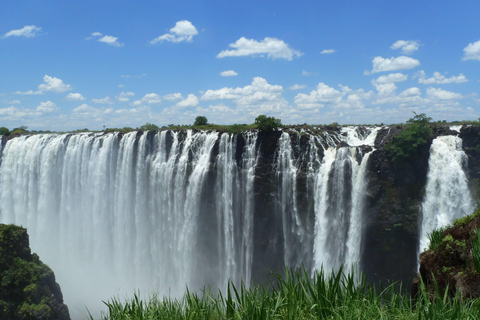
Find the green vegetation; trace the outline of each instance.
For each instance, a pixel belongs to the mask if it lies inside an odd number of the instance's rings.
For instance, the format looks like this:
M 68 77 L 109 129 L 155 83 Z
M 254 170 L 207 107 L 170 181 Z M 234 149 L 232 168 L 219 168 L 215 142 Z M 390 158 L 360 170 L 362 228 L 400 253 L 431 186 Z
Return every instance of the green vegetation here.
M 419 150 L 430 142 L 433 136 L 433 130 L 430 122 L 432 119 L 424 114 L 425 113 L 419 114 L 414 113 L 415 116 L 407 121 L 406 127 L 389 142 L 384 146 L 390 159 L 397 164 L 403 164 L 405 163 L 419 152 Z
M 146 124 L 142 125 L 139 129 L 143 131 L 148 131 L 153 130 L 151 131 L 158 130 L 159 130 L 159 127 L 157 125 L 147 122 Z
M 472 250 L 472 256 L 475 269 L 476 273 L 480 273 L 480 230 L 476 229 L 474 233 L 475 237 L 471 236 Z
M 31 254 L 28 237 L 26 229 L 13 225 L 0 225 L 0 319 L 65 319 L 69 318 L 67 308 L 57 300 L 57 296 L 60 289 L 56 283 L 52 270 L 46 265 L 41 262 L 37 254 Z
M 0 135 L 3 135 L 8 136 L 10 133 L 9 129 L 5 127 L 0 127 Z
M 447 228 L 448 227 L 444 227 L 442 228 L 436 229 L 429 233 L 428 236 L 430 242 L 429 247 L 430 250 L 437 250 L 443 241 L 443 233 Z
M 208 124 L 208 119 L 204 116 L 197 116 L 195 119 L 194 124 L 192 125 L 197 126 L 203 126 Z
M 268 132 L 274 130 L 278 130 L 278 128 L 282 127 L 281 120 L 273 117 L 268 117 L 265 115 L 259 115 L 255 120 L 255 124 L 257 128 L 260 132 Z
M 476 301 L 462 301 L 458 298 L 451 299 L 437 291 L 437 295 L 432 297 L 426 290 L 425 285 L 420 280 L 420 291 L 417 297 L 410 297 L 394 284 L 382 290 L 368 284 L 363 276 L 357 277 L 353 272 L 345 273 L 342 268 L 337 273 L 326 274 L 322 269 L 312 279 L 305 270 L 286 270 L 285 277 L 275 275 L 276 281 L 270 286 L 255 286 L 248 288 L 243 284 L 239 287 L 229 284 L 225 295 L 220 291 L 215 295 L 207 288 L 200 294 L 188 292 L 180 299 L 160 298 L 154 294 L 149 300 L 142 300 L 137 293 L 132 299 L 123 301 L 115 298 L 106 303 L 108 309 L 107 313 L 102 315 L 102 320 L 167 319 L 248 319 L 256 320 L 267 319 L 438 319 L 475 319 L 480 309 L 480 304 Z

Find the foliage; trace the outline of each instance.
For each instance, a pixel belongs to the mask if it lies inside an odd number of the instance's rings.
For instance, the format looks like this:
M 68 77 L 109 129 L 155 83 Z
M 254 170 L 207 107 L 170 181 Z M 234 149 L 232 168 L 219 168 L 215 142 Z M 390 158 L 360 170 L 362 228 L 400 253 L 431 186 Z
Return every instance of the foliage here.
M 444 227 L 442 228 L 436 229 L 432 231 L 432 232 L 428 234 L 428 238 L 430 242 L 429 247 L 430 250 L 434 250 L 438 249 L 441 244 L 443 240 L 443 233 L 447 228 L 448 227 Z
M 229 133 L 235 134 L 239 134 L 239 133 L 247 131 L 249 128 L 250 127 L 246 124 L 234 124 L 230 126 L 228 126 L 227 131 Z
M 115 132 L 119 132 L 125 134 L 129 132 L 136 130 L 130 127 L 124 127 L 122 128 L 108 128 L 103 130 L 104 133 Z M 151 130 L 157 130 L 155 129 L 148 129 Z M 154 124 L 153 126 L 155 126 Z M 147 130 L 146 128 L 145 130 Z
M 476 229 L 474 233 L 475 233 L 475 237 L 471 236 L 473 262 L 475 267 L 475 271 L 480 274 L 480 229 Z
M 278 128 L 282 127 L 281 120 L 273 117 L 268 117 L 265 115 L 259 115 L 255 120 L 255 124 L 257 128 L 260 132 L 268 132 L 274 130 L 278 130 Z
M 205 289 L 199 294 L 188 291 L 180 299 L 163 298 L 153 295 L 146 301 L 140 299 L 139 294 L 134 294 L 133 298 L 122 302 L 117 297 L 105 303 L 108 308 L 107 313 L 102 315 L 103 320 L 144 319 L 287 319 L 453 319 L 475 318 L 479 309 L 478 303 L 458 300 L 457 296 L 451 300 L 446 294 L 441 295 L 434 279 L 437 294 L 433 298 L 427 291 L 423 282 L 420 282 L 420 295 L 412 297 L 402 291 L 401 286 L 392 284 L 382 290 L 368 284 L 363 276 L 345 272 L 341 267 L 337 272 L 328 273 L 321 269 L 312 276 L 304 269 L 286 269 L 284 278 L 276 274 L 274 283 L 266 286 L 253 285 L 249 288 L 243 283 L 239 286 L 229 283 L 224 295 L 221 290 L 216 296 L 209 289 Z
M 384 146 L 390 159 L 397 164 L 403 164 L 416 155 L 421 148 L 430 142 L 433 136 L 433 130 L 430 123 L 432 119 L 424 114 L 425 113 L 419 114 L 413 113 L 416 115 L 407 121 L 406 127 L 389 142 Z
M 474 213 L 457 219 L 453 222 L 454 227 L 455 226 L 463 226 L 467 224 L 475 218 L 479 216 L 480 216 L 480 205 L 479 205 Z
M 146 124 L 142 125 L 139 129 L 143 131 L 148 131 L 153 130 L 151 131 L 158 130 L 159 130 L 159 127 L 157 125 L 147 122 Z
M 61 308 L 52 291 L 56 290 L 56 286 L 53 273 L 49 267 L 41 262 L 37 254 L 31 254 L 29 246 L 28 236 L 25 229 L 14 225 L 0 225 L 0 319 L 64 319 L 68 318 L 68 312 L 66 307 Z
M 4 127 L 0 127 L 0 135 L 4 135 L 6 136 L 10 134 L 10 132 L 8 128 Z
M 207 125 L 208 123 L 208 119 L 204 116 L 197 116 L 195 119 L 194 124 L 192 125 L 197 126 Z

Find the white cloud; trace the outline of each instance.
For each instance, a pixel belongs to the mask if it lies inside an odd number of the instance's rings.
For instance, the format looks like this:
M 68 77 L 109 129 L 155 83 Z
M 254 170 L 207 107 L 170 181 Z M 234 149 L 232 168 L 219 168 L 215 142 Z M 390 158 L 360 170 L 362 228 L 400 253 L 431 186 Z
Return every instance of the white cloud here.
M 463 97 L 461 94 L 448 91 L 437 88 L 436 88 L 431 87 L 427 89 L 427 96 L 429 99 L 436 100 L 451 100 L 462 99 Z
M 45 84 L 39 84 L 38 88 L 40 92 L 48 91 L 52 91 L 58 93 L 62 93 L 66 91 L 72 90 L 71 86 L 69 84 L 65 84 L 61 79 L 55 77 L 51 77 L 45 74 L 44 79 Z
M 133 103 L 134 106 L 136 106 L 144 104 L 160 104 L 162 100 L 161 99 L 160 95 L 159 95 L 155 93 L 148 93 L 150 94 L 146 94 L 141 100 L 137 100 L 134 102 Z
M 393 74 L 383 75 L 381 76 L 376 79 L 372 80 L 372 84 L 374 83 L 378 84 L 382 84 L 396 82 L 402 82 L 407 80 L 408 79 L 408 75 L 405 75 L 401 73 L 391 73 Z
M 136 95 L 132 92 L 121 92 L 117 97 L 116 95 L 117 100 L 121 102 L 127 102 L 131 99 L 129 97 Z
M 45 101 L 47 102 L 41 102 L 40 105 L 35 109 L 38 111 L 42 113 L 50 113 L 59 110 L 55 103 L 54 103 L 50 101 Z
M 399 94 L 399 97 L 410 97 L 417 96 L 421 95 L 421 92 L 419 88 L 415 87 L 412 87 L 403 91 Z
M 199 103 L 199 101 L 197 97 L 193 94 L 189 94 L 187 98 L 177 103 L 175 106 L 178 107 L 182 108 L 193 107 L 197 106 Z
M 198 33 L 197 29 L 193 25 L 190 21 L 186 20 L 181 20 L 183 21 L 178 21 L 174 27 L 170 29 L 170 33 L 160 36 L 150 41 L 151 44 L 154 44 L 158 42 L 166 41 L 175 42 L 175 43 L 184 41 L 189 42 L 193 41 L 193 36 L 197 35 Z
M 265 113 L 272 114 L 279 114 L 288 107 L 287 101 L 282 97 L 283 87 L 279 85 L 271 85 L 263 78 L 259 77 L 255 77 L 250 85 L 244 87 L 230 88 L 225 87 L 217 90 L 207 90 L 201 98 L 203 100 L 232 100 L 238 110 L 240 109 L 244 112 L 254 115 Z
M 299 57 L 303 55 L 301 52 L 293 49 L 286 43 L 282 40 L 274 38 L 266 37 L 262 41 L 258 41 L 251 39 L 247 39 L 242 37 L 235 42 L 229 45 L 234 50 L 225 50 L 220 52 L 216 58 L 220 58 L 238 56 L 262 56 L 267 55 L 268 58 L 275 59 L 279 58 L 289 60 L 289 61 L 296 57 Z
M 99 104 L 113 104 L 113 102 L 112 102 L 110 97 L 108 96 L 104 97 L 106 98 L 96 99 L 92 99 L 93 102 Z
M 463 49 L 464 53 L 464 55 L 462 58 L 463 61 L 470 60 L 476 60 L 480 61 L 480 39 L 479 41 L 472 43 L 471 42 L 468 46 Z
M 81 101 L 85 100 L 85 96 L 84 98 L 80 93 L 69 93 L 66 98 L 67 100 L 76 101 Z
M 25 92 L 19 91 L 14 92 L 14 94 L 27 95 L 32 95 L 45 94 L 41 91 L 37 91 L 29 90 Z
M 369 73 L 376 73 L 380 72 L 400 70 L 411 69 L 416 67 L 420 65 L 420 63 L 418 60 L 408 57 L 404 56 L 400 56 L 396 58 L 392 57 L 393 58 L 384 58 L 377 56 L 372 60 L 373 66 L 373 70 Z
M 226 70 L 228 71 L 224 71 L 220 73 L 221 76 L 226 77 L 237 76 L 238 74 L 238 73 L 232 70 Z
M 296 84 L 294 85 L 293 85 L 287 88 L 289 90 L 299 90 L 303 89 L 307 87 L 306 85 L 302 85 Z
M 322 51 L 321 54 L 331 54 L 336 52 L 336 50 L 334 49 L 326 49 Z
M 93 36 L 85 39 L 89 40 L 93 37 L 97 38 L 97 41 L 100 42 L 106 43 L 106 44 L 118 47 L 122 47 L 125 45 L 124 44 L 119 42 L 117 37 L 112 36 L 108 35 L 103 35 L 103 34 L 99 32 L 95 32 L 91 34 Z
M 418 41 L 410 40 L 399 40 L 395 42 L 390 48 L 395 50 L 397 49 L 401 49 L 402 53 L 405 54 L 410 54 L 419 49 L 419 45 Z
M 183 99 L 182 95 L 180 94 L 182 93 L 174 93 L 170 94 L 163 96 L 164 99 L 170 101 L 175 101 Z
M 12 30 L 6 33 L 3 37 L 5 38 L 13 36 L 20 37 L 24 37 L 29 38 L 34 37 L 40 32 L 41 32 L 42 27 L 36 27 L 35 25 L 31 25 L 29 26 L 25 26 L 21 29 L 16 30 Z
M 2 102 L 2 103 L 7 104 L 19 104 L 22 102 L 19 100 L 8 100 L 10 101 L 5 100 L 3 101 Z
M 313 74 L 310 72 L 308 72 L 304 70 L 302 72 L 302 76 L 310 76 Z
M 342 98 L 345 94 L 333 88 L 326 85 L 323 82 L 318 84 L 317 89 L 312 91 L 309 95 L 301 93 L 295 97 L 295 103 L 300 107 L 304 109 L 321 108 L 327 103 L 338 103 Z
M 449 78 L 447 78 L 439 72 L 434 72 L 433 76 L 430 78 L 426 78 L 425 72 L 422 70 L 415 75 L 419 78 L 418 83 L 425 84 L 440 84 L 461 83 L 468 82 L 468 79 L 461 73 L 457 76 L 453 76 Z

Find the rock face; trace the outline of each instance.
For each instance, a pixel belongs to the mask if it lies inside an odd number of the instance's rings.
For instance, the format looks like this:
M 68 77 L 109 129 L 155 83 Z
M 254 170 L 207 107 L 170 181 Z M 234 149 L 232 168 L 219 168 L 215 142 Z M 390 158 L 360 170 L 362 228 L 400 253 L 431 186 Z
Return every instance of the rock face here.
M 472 252 L 472 245 L 471 240 L 475 238 L 475 230 L 480 227 L 480 208 L 473 215 L 465 217 L 456 221 L 453 226 L 443 231 L 441 243 L 436 247 L 430 246 L 430 249 L 420 254 L 420 265 L 419 276 L 414 281 L 414 285 L 411 290 L 414 296 L 419 290 L 421 276 L 427 290 L 432 296 L 436 296 L 435 281 L 443 297 L 446 289 L 450 298 L 459 293 L 463 299 L 475 299 L 480 297 L 480 274 L 475 269 Z
M 29 238 L 26 229 L 13 225 L 6 225 L 0 224 L 0 319 L 20 319 L 65 320 L 70 320 L 68 308 L 63 302 L 63 297 L 59 286 L 55 281 L 55 277 L 53 271 L 46 265 L 40 261 L 38 255 L 32 254 L 29 245 Z

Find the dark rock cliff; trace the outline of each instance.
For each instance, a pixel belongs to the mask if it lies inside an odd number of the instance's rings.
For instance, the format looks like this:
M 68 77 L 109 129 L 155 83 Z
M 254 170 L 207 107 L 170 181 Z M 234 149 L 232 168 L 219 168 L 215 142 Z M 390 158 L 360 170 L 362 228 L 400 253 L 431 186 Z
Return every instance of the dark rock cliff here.
M 59 320 L 69 320 L 70 318 L 67 306 L 63 302 L 63 297 L 59 285 L 56 283 L 53 271 L 46 265 L 40 261 L 38 255 L 31 253 L 29 246 L 29 239 L 26 229 L 12 225 L 5 225 L 1 224 L 0 229 L 0 319 Z

